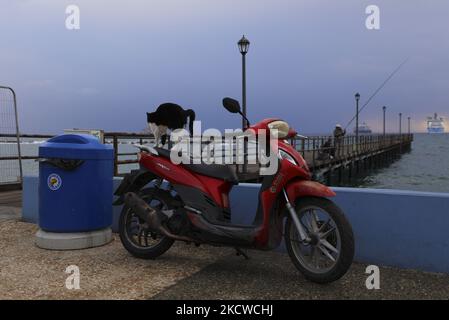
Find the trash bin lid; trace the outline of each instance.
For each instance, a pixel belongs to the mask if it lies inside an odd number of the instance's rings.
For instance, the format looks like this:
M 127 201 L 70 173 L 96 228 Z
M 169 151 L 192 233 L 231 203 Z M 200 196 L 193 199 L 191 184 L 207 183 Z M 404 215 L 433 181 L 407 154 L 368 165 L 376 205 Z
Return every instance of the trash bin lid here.
M 39 147 L 39 157 L 46 158 L 78 159 L 86 160 L 89 159 L 94 160 L 109 159 L 113 159 L 114 155 L 113 147 L 110 145 L 101 144 L 98 139 L 93 136 L 85 134 L 64 134 L 52 138 L 43 143 Z

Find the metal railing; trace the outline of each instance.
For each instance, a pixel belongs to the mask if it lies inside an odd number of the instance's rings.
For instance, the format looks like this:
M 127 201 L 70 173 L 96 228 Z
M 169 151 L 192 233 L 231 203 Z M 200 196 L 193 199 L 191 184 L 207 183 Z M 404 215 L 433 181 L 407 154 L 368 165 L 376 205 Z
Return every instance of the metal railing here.
M 119 152 L 120 144 L 128 144 L 133 141 L 139 144 L 145 144 L 154 142 L 154 135 L 150 134 L 132 133 L 124 132 L 105 132 L 104 135 L 105 139 L 105 143 L 112 143 L 114 150 L 114 175 L 116 176 L 120 175 L 119 166 L 133 164 L 138 163 L 137 156 L 137 148 L 135 152 Z M 124 157 L 136 157 L 133 159 L 121 159 Z
M 104 135 L 105 143 L 114 145 L 114 175 L 119 175 L 119 166 L 124 165 L 137 163 L 137 152 L 118 152 L 120 145 L 128 145 L 132 142 L 141 144 L 152 143 L 154 140 L 154 136 L 150 134 L 131 133 L 123 132 L 106 132 Z M 20 134 L 20 138 L 23 144 L 24 139 L 32 139 L 44 141 L 55 136 L 50 134 Z M 21 160 L 37 160 L 38 156 L 36 152 L 35 153 L 22 155 Z M 11 134 L 10 134 L 0 133 L 0 143 L 16 136 Z M 17 159 L 17 156 L 6 156 L 0 154 L 0 161 L 4 161 Z M 134 157 L 134 159 L 121 159 L 124 157 Z
M 352 135 L 346 136 L 339 140 L 331 136 L 310 136 L 306 138 L 296 138 L 289 140 L 298 152 L 300 152 L 309 165 L 312 170 L 340 161 L 349 160 L 353 158 L 371 153 L 380 152 L 411 142 L 413 139 L 413 134 L 388 134 L 386 135 L 361 135 L 357 141 L 356 137 Z M 154 136 L 150 134 L 119 132 L 104 132 L 105 143 L 112 144 L 114 148 L 114 176 L 125 174 L 128 170 L 122 171 L 120 168 L 127 165 L 138 164 L 137 151 L 132 151 L 120 152 L 121 146 L 130 145 L 134 143 L 143 144 L 154 143 Z M 32 139 L 45 140 L 54 136 L 53 135 L 41 134 L 20 134 L 20 140 Z M 38 159 L 37 154 L 23 154 L 21 160 L 33 160 Z M 17 159 L 17 157 L 0 155 L 0 162 L 8 160 Z M 14 134 L 0 134 L 0 143 L 2 139 L 14 137 Z
M 23 176 L 19 132 L 16 92 L 11 87 L 0 86 L 0 131 L 10 135 L 11 136 L 0 145 L 0 157 L 4 157 L 6 159 L 1 162 L 0 181 L 0 186 L 3 186 L 13 184 L 21 184 Z

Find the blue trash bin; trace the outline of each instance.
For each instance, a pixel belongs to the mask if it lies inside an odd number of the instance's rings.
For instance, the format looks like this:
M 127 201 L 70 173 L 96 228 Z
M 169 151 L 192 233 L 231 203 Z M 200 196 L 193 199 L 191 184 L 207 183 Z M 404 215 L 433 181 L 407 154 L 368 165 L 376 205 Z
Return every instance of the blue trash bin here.
M 55 137 L 40 145 L 39 150 L 39 225 L 42 230 L 49 232 L 84 232 L 97 230 L 110 227 L 112 223 L 112 205 L 114 152 L 112 146 L 101 144 L 94 136 L 79 134 L 66 134 Z

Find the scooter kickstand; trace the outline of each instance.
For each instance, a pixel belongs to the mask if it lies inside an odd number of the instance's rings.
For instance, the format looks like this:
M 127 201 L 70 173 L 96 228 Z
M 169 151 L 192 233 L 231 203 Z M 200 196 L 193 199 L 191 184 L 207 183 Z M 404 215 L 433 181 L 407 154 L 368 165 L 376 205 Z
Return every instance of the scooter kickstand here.
M 247 260 L 251 259 L 249 257 L 244 251 L 237 247 L 235 247 L 237 257 L 238 256 L 242 256 Z

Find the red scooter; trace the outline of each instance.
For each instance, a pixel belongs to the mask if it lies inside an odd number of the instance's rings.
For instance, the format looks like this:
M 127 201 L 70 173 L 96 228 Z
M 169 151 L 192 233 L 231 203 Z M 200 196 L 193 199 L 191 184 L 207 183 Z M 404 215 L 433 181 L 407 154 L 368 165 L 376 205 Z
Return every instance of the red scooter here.
M 287 141 L 298 134 L 285 122 L 278 119 L 267 119 L 247 128 L 257 132 L 264 130 L 270 136 L 271 144 L 277 141 L 277 154 L 278 168 L 275 174 L 258 177 L 262 180 L 258 198 L 258 206 L 252 226 L 231 224 L 229 193 L 232 187 L 242 181 L 233 165 L 205 164 L 175 164 L 170 159 L 170 150 L 140 145 L 139 162 L 141 167 L 127 175 L 115 193 L 118 198 L 114 204 L 124 204 L 119 221 L 120 238 L 125 248 L 133 255 L 139 258 L 152 259 L 161 255 L 169 249 L 176 240 L 192 243 L 234 247 L 239 254 L 246 255 L 242 249 L 270 250 L 280 246 L 283 235 L 288 253 L 293 263 L 306 278 L 316 283 L 326 283 L 334 281 L 344 275 L 352 263 L 354 252 L 354 243 L 352 229 L 342 211 L 329 198 L 336 194 L 327 187 L 311 180 L 311 174 L 303 157 Z M 241 114 L 239 102 L 230 98 L 225 98 L 222 103 L 229 112 Z M 278 135 L 274 138 L 270 132 L 275 129 Z

